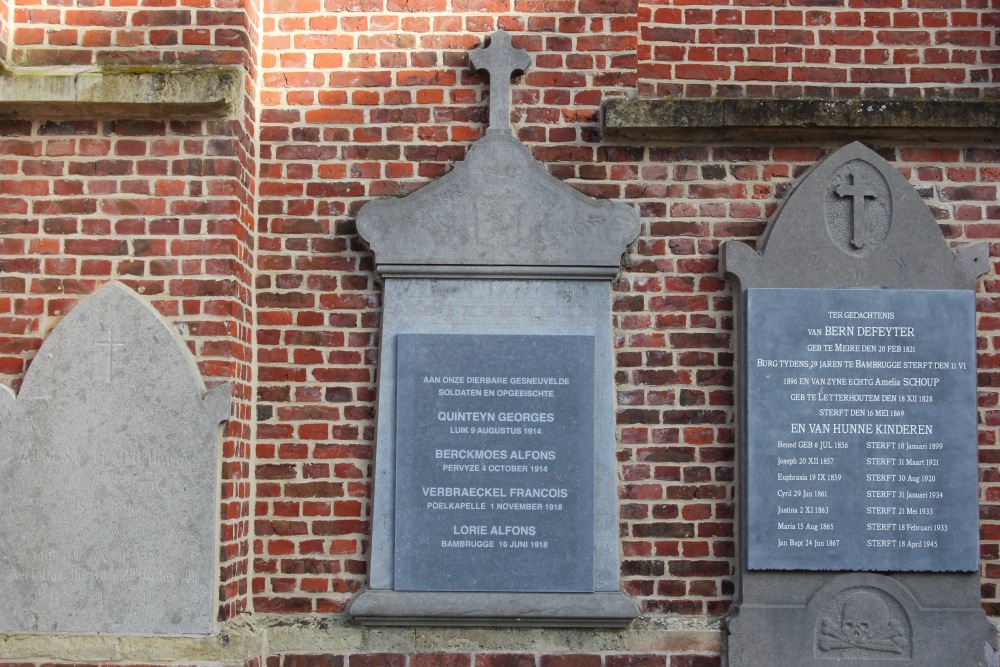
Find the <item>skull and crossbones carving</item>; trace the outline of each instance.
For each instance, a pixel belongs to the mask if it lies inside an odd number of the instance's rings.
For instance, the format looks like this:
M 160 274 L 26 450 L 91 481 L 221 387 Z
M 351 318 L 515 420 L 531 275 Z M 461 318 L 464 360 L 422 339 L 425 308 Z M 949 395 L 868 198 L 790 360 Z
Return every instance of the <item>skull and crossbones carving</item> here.
M 900 653 L 905 652 L 906 640 L 900 623 L 892 618 L 885 602 L 875 593 L 860 591 L 848 598 L 843 605 L 840 625 L 832 618 L 824 618 L 821 625 L 822 631 L 817 644 L 822 651 L 831 651 L 855 648 L 881 652 Z

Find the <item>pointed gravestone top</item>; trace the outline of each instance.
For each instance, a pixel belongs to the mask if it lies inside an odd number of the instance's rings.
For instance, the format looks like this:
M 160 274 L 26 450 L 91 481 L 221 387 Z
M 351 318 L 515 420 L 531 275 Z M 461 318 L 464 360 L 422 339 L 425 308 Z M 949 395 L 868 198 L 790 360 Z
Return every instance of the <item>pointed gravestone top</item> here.
M 987 244 L 974 244 L 952 252 L 930 210 L 903 176 L 875 152 L 857 142 L 844 147 L 816 166 L 793 190 L 768 225 L 755 251 L 744 243 L 729 241 L 722 246 L 721 257 L 725 272 L 738 277 L 743 288 L 764 287 L 804 287 L 943 289 L 974 289 L 977 277 L 988 270 Z
M 526 50 L 513 48 L 510 35 L 505 30 L 498 30 L 492 34 L 489 46 L 481 47 L 470 54 L 471 63 L 477 71 L 488 71 L 490 79 L 490 119 L 488 132 L 493 133 L 501 132 L 510 134 L 510 79 L 513 74 L 525 71 L 530 64 L 530 58 Z
M 510 36 L 502 30 L 492 34 L 490 45 L 472 52 L 472 66 L 490 72 L 491 125 L 486 135 L 471 146 L 466 160 L 457 164 L 452 172 L 407 197 L 374 201 L 364 206 L 358 214 L 358 230 L 376 255 L 376 269 L 383 275 L 448 277 L 461 276 L 608 279 L 618 272 L 622 253 L 640 231 L 637 212 L 625 204 L 597 200 L 582 194 L 553 177 L 510 132 L 510 74 L 523 70 L 531 63 L 526 51 L 512 48 Z
M 131 290 L 113 282 L 75 306 L 46 339 L 27 372 L 17 398 L 0 385 L 0 526 L 0 632 L 58 632 L 168 635 L 212 633 L 214 626 L 219 423 L 229 418 L 230 385 L 217 386 L 203 398 L 203 385 L 193 359 L 173 329 Z

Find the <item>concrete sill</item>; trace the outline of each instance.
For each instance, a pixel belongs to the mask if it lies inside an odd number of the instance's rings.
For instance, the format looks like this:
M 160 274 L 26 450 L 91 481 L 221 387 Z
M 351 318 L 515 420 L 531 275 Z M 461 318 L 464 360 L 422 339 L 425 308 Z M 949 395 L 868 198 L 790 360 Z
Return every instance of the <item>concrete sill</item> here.
M 241 90 L 242 74 L 238 68 L 198 68 L 145 70 L 140 72 L 109 71 L 89 68 L 18 68 L 0 73 L 0 118 L 117 118 L 138 119 L 161 118 L 221 118 L 235 111 Z
M 695 141 L 737 139 L 775 140 L 840 139 L 904 139 L 929 140 L 967 138 L 996 142 L 1000 125 L 1000 100 L 853 99 L 836 100 L 763 98 L 704 99 L 619 99 L 606 100 L 603 109 L 603 131 L 608 138 Z
M 202 636 L 152 636 L 62 633 L 48 632 L 26 633 L 0 633 L 0 660 L 6 662 L 47 661 L 63 661 L 71 663 L 101 663 L 114 662 L 148 664 L 153 662 L 242 667 L 255 657 L 260 656 L 266 639 L 254 625 L 247 620 L 239 619 L 220 624 L 217 634 Z

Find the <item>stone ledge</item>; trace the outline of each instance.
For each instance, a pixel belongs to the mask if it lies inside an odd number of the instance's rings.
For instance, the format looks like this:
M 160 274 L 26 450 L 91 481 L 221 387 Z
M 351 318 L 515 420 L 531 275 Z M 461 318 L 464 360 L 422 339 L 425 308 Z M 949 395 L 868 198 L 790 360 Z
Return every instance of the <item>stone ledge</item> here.
M 524 651 L 554 653 L 697 653 L 716 656 L 723 650 L 723 630 L 719 619 L 701 616 L 670 616 L 638 618 L 627 628 L 579 628 L 361 627 L 344 616 L 275 614 L 244 617 L 222 624 L 217 635 L 201 637 L 157 637 L 44 633 L 0 634 L 0 662 L 33 662 L 210 665 L 214 667 L 243 667 L 254 659 L 283 654 L 424 653 L 467 652 L 471 653 Z
M 585 266 L 520 266 L 516 265 L 498 266 L 482 265 L 380 264 L 377 269 L 383 277 L 410 278 L 439 278 L 496 279 L 571 280 L 613 280 L 619 272 L 619 267 Z
M 221 118 L 235 111 L 241 90 L 242 74 L 238 68 L 201 68 L 144 70 L 139 72 L 104 70 L 89 68 L 18 68 L 0 73 L 0 118 L 121 118 L 138 119 L 161 118 Z
M 623 593 L 616 591 L 585 593 L 424 592 L 367 589 L 352 602 L 348 613 L 361 625 L 416 626 L 566 627 L 607 628 L 625 628 L 639 615 L 635 604 Z
M 907 139 L 934 140 L 940 137 L 996 140 L 996 129 L 1000 124 L 1000 100 L 855 99 L 840 100 L 759 98 L 712 99 L 610 99 L 603 104 L 603 129 L 606 137 L 691 141 L 752 138 L 773 140 L 835 138 Z
M 345 654 L 362 652 L 375 653 L 529 652 L 563 654 L 568 653 L 700 653 L 717 656 L 723 649 L 723 632 L 719 618 L 672 616 L 638 618 L 626 628 L 450 627 L 359 627 L 354 621 L 337 616 L 320 619 L 299 615 L 266 615 L 256 620 L 266 631 L 269 654 Z
M 172 662 L 205 664 L 209 663 L 228 666 L 241 667 L 254 658 L 263 654 L 266 637 L 261 634 L 261 630 L 249 621 L 241 619 L 222 624 L 217 634 L 206 636 L 149 636 L 37 633 L 0 634 L 0 660 L 7 662 L 44 660 L 75 662 L 115 662 L 147 664 L 157 662 Z

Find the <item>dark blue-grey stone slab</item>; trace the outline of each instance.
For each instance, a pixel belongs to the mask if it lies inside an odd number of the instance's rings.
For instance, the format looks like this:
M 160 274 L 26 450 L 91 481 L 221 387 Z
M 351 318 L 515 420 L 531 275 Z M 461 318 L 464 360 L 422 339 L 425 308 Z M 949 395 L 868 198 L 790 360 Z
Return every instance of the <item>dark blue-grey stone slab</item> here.
M 611 307 L 611 287 L 607 281 L 521 280 L 464 280 L 390 277 L 385 280 L 382 343 L 380 354 L 377 441 L 375 456 L 369 587 L 352 601 L 349 612 L 361 624 L 593 627 L 624 627 L 639 614 L 632 600 L 620 590 L 617 486 L 616 475 Z M 396 467 L 396 402 L 397 336 L 411 333 L 492 335 L 589 336 L 594 337 L 594 478 L 593 557 L 594 593 L 511 592 L 428 592 L 395 590 L 395 497 L 397 480 L 407 472 Z
M 976 571 L 978 567 L 978 522 L 974 296 L 972 291 L 768 289 L 749 289 L 747 305 L 748 543 L 747 566 L 752 569 L 891 571 Z
M 395 589 L 418 591 L 513 591 L 588 592 L 594 590 L 594 336 L 400 334 L 397 338 L 397 380 L 396 469 L 406 473 L 396 478 Z

